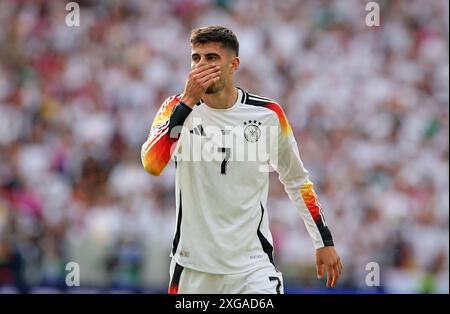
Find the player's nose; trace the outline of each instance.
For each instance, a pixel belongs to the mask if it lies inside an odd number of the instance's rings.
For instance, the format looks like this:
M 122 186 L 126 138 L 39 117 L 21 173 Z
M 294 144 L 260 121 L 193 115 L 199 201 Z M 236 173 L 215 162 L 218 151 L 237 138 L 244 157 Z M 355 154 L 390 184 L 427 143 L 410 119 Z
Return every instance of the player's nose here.
M 199 67 L 205 64 L 206 63 L 206 59 L 202 57 L 199 61 L 199 62 L 194 66 Z
M 216 66 L 216 64 L 212 61 L 208 60 L 206 57 L 202 57 L 199 62 L 198 62 L 196 66 L 197 66 L 197 67 L 206 65 L 210 67 Z

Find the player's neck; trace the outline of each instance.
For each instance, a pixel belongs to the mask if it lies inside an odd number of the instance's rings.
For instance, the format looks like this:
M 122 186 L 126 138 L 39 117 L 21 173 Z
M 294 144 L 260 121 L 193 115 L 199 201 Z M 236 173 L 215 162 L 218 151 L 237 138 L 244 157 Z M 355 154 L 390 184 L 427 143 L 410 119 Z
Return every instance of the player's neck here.
M 202 97 L 207 106 L 216 109 L 227 109 L 231 107 L 235 104 L 237 100 L 238 94 L 237 88 L 234 87 L 234 85 L 230 85 L 230 87 L 226 87 L 221 91 L 217 93 L 211 94 L 206 94 Z

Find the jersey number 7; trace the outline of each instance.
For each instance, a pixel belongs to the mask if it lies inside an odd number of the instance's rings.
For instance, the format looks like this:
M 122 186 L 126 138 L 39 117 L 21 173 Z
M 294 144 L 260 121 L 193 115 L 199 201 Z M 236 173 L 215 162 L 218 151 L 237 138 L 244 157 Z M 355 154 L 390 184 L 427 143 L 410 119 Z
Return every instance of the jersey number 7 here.
M 225 153 L 225 157 L 222 162 L 221 165 L 221 174 L 226 174 L 226 169 L 228 162 L 229 159 L 231 155 L 231 150 L 230 148 L 220 147 L 218 148 L 218 152 L 223 153 Z

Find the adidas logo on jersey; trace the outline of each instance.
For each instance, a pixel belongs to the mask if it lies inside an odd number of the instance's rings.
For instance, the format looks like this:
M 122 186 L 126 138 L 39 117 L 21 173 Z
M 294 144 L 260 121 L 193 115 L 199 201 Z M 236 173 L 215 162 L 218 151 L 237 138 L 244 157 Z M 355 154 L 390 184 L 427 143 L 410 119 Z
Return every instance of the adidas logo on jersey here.
M 200 124 L 198 125 L 191 130 L 190 129 L 190 133 L 203 136 L 206 136 L 205 131 L 204 133 L 203 126 Z

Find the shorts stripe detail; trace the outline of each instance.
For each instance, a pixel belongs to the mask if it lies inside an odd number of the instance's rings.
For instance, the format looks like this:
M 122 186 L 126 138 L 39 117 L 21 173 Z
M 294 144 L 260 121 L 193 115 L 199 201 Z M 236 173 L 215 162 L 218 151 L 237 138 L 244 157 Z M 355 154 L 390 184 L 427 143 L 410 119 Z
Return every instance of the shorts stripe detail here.
M 176 263 L 175 266 L 174 272 L 172 276 L 172 281 L 171 279 L 170 285 L 168 291 L 169 294 L 178 294 L 179 289 L 179 285 L 182 272 L 184 268 L 184 267 Z
M 281 289 L 280 291 L 281 286 L 281 282 L 280 278 L 273 276 L 269 276 L 269 280 L 272 281 L 276 281 L 278 282 L 276 288 L 276 292 L 277 294 L 281 294 Z

